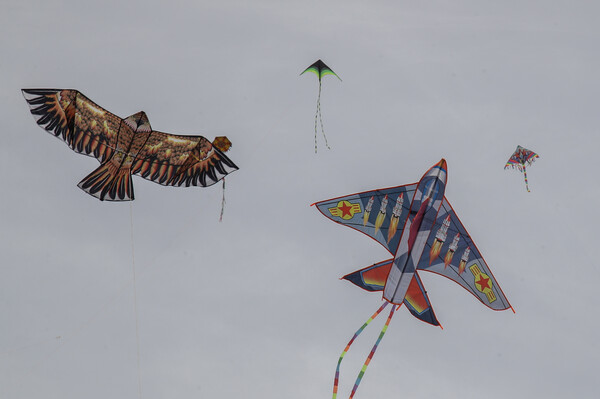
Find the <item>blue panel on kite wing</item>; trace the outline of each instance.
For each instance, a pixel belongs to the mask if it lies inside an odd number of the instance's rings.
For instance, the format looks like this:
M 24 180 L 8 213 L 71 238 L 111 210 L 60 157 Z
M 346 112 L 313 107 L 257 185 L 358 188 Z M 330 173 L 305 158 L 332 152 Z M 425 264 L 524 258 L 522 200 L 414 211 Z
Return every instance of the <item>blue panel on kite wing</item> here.
M 444 198 L 422 256 L 416 269 L 440 274 L 454 281 L 470 292 L 485 305 L 495 310 L 502 310 L 512 308 L 482 256 L 446 198 Z
M 417 184 L 406 185 L 348 195 L 318 202 L 314 204 L 324 216 L 340 224 L 350 227 L 363 233 L 374 239 L 382 245 L 393 255 L 398 246 L 404 225 L 409 214 L 409 208 L 414 195 Z

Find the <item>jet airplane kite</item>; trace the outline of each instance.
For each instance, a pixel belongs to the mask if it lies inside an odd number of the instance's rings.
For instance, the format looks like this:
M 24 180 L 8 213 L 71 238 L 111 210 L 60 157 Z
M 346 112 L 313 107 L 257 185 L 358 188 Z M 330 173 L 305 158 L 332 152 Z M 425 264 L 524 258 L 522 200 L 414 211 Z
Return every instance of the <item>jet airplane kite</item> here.
M 388 318 L 354 385 L 350 399 L 354 396 L 363 375 L 396 310 L 404 303 L 413 316 L 425 322 L 436 326 L 440 325 L 436 317 L 418 272 L 422 270 L 442 275 L 456 282 L 472 294 L 485 305 L 494 310 L 513 309 L 470 236 L 458 218 L 454 210 L 444 195 L 447 177 L 447 164 L 443 158 L 425 173 L 418 183 L 359 193 L 322 201 L 314 204 L 323 215 L 336 222 L 359 231 L 374 239 L 390 252 L 392 258 L 382 261 L 342 277 L 367 291 L 383 291 L 384 303 L 354 335 L 339 358 L 334 383 L 333 399 L 337 394 L 340 364 L 353 341 L 363 330 L 388 304 L 392 304 Z

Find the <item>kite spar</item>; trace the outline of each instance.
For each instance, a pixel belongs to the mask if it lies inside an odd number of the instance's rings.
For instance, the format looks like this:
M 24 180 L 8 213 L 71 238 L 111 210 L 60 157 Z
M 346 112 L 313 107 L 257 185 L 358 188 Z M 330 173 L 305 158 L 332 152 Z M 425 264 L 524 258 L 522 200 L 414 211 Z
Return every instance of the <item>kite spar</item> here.
M 511 156 L 506 164 L 504 169 L 511 168 L 517 168 L 518 170 L 523 172 L 527 191 L 530 192 L 528 185 L 528 181 L 526 169 L 526 165 L 529 166 L 540 156 L 538 154 L 532 151 L 518 145 L 516 150 Z
M 318 78 L 319 86 L 318 96 L 317 101 L 317 107 L 315 117 L 315 154 L 317 151 L 317 120 L 319 120 L 321 129 L 325 142 L 326 147 L 330 150 L 327 140 L 326 136 L 324 131 L 320 105 L 321 87 L 321 81 L 323 76 L 328 75 L 334 75 L 341 81 L 338 75 L 322 61 L 319 59 L 314 63 L 304 70 L 300 75 L 304 74 L 306 72 L 311 72 L 316 74 Z

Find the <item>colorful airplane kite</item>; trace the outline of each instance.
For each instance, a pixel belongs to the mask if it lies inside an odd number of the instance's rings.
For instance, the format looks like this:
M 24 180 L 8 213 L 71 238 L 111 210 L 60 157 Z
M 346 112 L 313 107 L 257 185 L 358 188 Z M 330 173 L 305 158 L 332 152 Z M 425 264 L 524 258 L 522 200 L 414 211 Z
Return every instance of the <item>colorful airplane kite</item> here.
M 320 101 L 321 91 L 321 80 L 323 76 L 328 75 L 334 75 L 341 81 L 338 75 L 334 73 L 332 69 L 327 66 L 324 62 L 319 59 L 314 63 L 304 70 L 300 75 L 304 74 L 306 72 L 311 72 L 316 74 L 318 78 L 319 84 L 319 88 L 317 102 L 317 108 L 315 116 L 315 154 L 317 151 L 317 119 L 319 119 L 322 133 L 324 137 L 325 143 L 328 149 L 330 149 L 324 131 L 321 113 Z
M 516 168 L 523 173 L 527 191 L 530 192 L 528 185 L 528 182 L 526 169 L 526 165 L 530 166 L 539 157 L 536 153 L 518 145 L 516 150 L 511 156 L 506 164 L 504 169 L 511 168 Z
M 396 310 L 404 303 L 413 316 L 425 322 L 436 326 L 440 325 L 435 315 L 419 275 L 418 270 L 427 271 L 442 275 L 454 281 L 470 292 L 485 305 L 494 310 L 503 310 L 512 308 L 474 243 L 444 195 L 447 175 L 447 162 L 443 159 L 425 173 L 418 183 L 359 193 L 318 202 L 314 204 L 321 213 L 331 220 L 359 231 L 374 239 L 386 248 L 393 257 L 349 274 L 343 278 L 368 291 L 383 291 L 384 303 L 354 335 L 339 358 L 334 381 L 333 398 L 337 395 L 340 364 L 355 339 L 372 320 L 391 302 L 392 306 L 386 322 L 354 385 L 350 398 L 352 398 Z
M 134 200 L 134 194 L 131 174 L 139 174 L 144 178 L 165 186 L 210 186 L 239 168 L 224 154 L 232 144 L 226 137 L 217 137 L 212 143 L 202 136 L 182 136 L 152 130 L 146 114 L 142 111 L 123 119 L 98 106 L 77 90 L 49 89 L 23 89 L 23 94 L 38 125 L 62 140 L 75 152 L 95 157 L 102 164 L 78 184 L 81 189 L 100 200 L 119 201 Z

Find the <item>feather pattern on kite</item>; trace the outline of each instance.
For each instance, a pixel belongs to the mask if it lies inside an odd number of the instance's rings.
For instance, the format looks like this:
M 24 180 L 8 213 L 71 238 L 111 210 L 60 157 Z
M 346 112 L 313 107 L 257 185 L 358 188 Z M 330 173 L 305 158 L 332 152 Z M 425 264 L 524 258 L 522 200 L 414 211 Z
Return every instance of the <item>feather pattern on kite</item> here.
M 65 142 L 73 151 L 97 158 L 101 165 L 81 181 L 78 186 L 89 194 L 101 200 L 118 201 L 134 200 L 134 194 L 131 174 L 137 174 L 144 178 L 165 186 L 210 186 L 239 168 L 224 154 L 232 144 L 226 137 L 217 137 L 212 143 L 202 136 L 186 136 L 160 132 L 152 129 L 146 114 L 142 111 L 123 119 L 107 111 L 93 102 L 77 90 L 63 89 L 22 89 L 23 94 L 38 125 Z
M 530 192 L 528 185 L 528 180 L 527 175 L 526 166 L 531 166 L 536 159 L 540 157 L 538 154 L 532 151 L 518 145 L 516 150 L 511 156 L 507 162 L 504 169 L 511 168 L 515 168 L 522 172 L 523 172 L 527 191 Z
M 321 81 L 323 76 L 328 75 L 332 75 L 337 77 L 341 81 L 338 75 L 321 60 L 319 59 L 314 63 L 304 70 L 300 75 L 301 75 L 307 72 L 311 72 L 317 74 L 319 86 L 317 102 L 317 107 L 315 115 L 315 154 L 317 151 L 317 121 L 319 121 L 321 129 L 325 142 L 326 147 L 330 150 L 324 130 L 323 125 L 320 102 L 321 92 Z
M 447 176 L 447 162 L 443 159 L 428 170 L 417 183 L 348 195 L 318 202 L 314 204 L 323 215 L 335 222 L 361 232 L 380 243 L 393 257 L 346 275 L 344 279 L 369 292 L 383 292 L 384 303 L 354 335 L 339 358 L 334 379 L 333 399 L 337 397 L 341 362 L 358 335 L 380 314 L 388 302 L 393 306 L 380 334 L 356 380 L 350 398 L 354 396 L 366 370 L 393 316 L 395 310 L 404 304 L 412 315 L 422 321 L 435 326 L 440 326 L 424 286 L 419 275 L 419 271 L 427 271 L 447 277 L 463 287 L 485 305 L 494 310 L 503 310 L 512 308 L 473 241 L 444 195 Z

